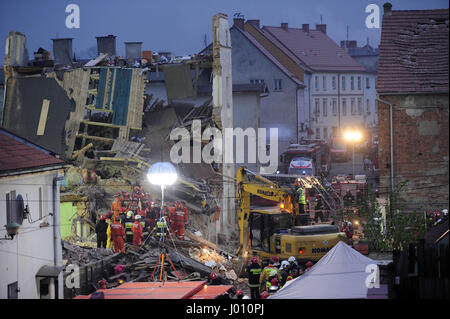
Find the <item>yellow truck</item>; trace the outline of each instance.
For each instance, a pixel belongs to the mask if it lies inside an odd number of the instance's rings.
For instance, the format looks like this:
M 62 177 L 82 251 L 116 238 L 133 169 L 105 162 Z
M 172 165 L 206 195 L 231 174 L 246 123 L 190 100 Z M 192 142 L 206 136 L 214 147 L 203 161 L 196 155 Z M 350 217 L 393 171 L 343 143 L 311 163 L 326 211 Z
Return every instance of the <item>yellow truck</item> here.
M 240 167 L 237 172 L 237 185 L 236 194 L 238 206 L 237 214 L 240 237 L 240 245 L 237 252 L 244 258 L 256 255 L 264 259 L 276 256 L 282 259 L 286 259 L 293 255 L 300 261 L 305 261 L 309 260 L 316 261 L 326 254 L 345 234 L 340 232 L 338 225 L 323 224 L 299 226 L 294 226 L 294 217 L 296 210 L 294 190 L 271 181 L 266 178 L 248 171 L 245 167 Z M 257 198 L 265 200 L 265 206 L 253 206 Z

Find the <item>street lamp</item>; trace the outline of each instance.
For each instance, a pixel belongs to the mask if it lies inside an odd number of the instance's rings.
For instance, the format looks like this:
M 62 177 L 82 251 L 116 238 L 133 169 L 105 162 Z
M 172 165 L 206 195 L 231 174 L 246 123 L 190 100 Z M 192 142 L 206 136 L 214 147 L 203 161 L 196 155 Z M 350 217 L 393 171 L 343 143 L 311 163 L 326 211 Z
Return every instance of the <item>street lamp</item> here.
M 353 179 L 355 175 L 354 164 L 354 148 L 355 142 L 360 141 L 362 137 L 362 135 L 360 131 L 346 131 L 344 134 L 344 139 L 347 141 L 352 142 L 352 161 Z
M 14 222 L 10 222 L 4 226 L 6 228 L 7 232 L 7 233 L 10 238 L 7 238 L 5 235 L 5 238 L 0 238 L 0 240 L 13 240 L 14 236 L 17 235 L 20 225 Z
M 147 177 L 150 183 L 156 185 L 160 185 L 162 194 L 161 204 L 160 211 L 160 219 L 161 217 L 161 212 L 163 208 L 164 204 L 164 189 L 166 185 L 171 185 L 175 183 L 177 179 L 177 173 L 175 167 L 171 163 L 167 162 L 157 162 L 150 167 L 147 173 Z

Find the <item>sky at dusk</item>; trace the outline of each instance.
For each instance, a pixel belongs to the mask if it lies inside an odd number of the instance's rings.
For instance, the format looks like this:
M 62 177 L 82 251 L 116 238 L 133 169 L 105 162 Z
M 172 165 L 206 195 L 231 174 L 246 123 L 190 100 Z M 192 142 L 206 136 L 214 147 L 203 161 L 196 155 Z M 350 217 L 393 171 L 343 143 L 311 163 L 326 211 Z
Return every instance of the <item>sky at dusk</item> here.
M 298 27 L 307 22 L 313 30 L 319 22 L 327 24 L 327 34 L 336 42 L 346 39 L 347 24 L 349 28 L 349 40 L 358 40 L 358 45 L 364 45 L 368 41 L 373 46 L 378 46 L 380 39 L 381 29 L 368 29 L 364 23 L 368 13 L 364 11 L 368 4 L 379 4 L 381 16 L 383 11 L 382 5 L 386 1 L 366 0 L 234 0 L 174 0 L 170 1 L 138 0 L 9 0 L 0 0 L 0 64 L 3 64 L 6 37 L 10 30 L 19 31 L 27 36 L 27 46 L 31 59 L 35 51 L 40 47 L 52 51 L 52 37 L 73 37 L 73 49 L 77 57 L 92 58 L 96 53 L 96 36 L 116 35 L 117 55 L 125 55 L 124 42 L 143 41 L 143 50 L 162 51 L 169 51 L 177 55 L 193 54 L 202 50 L 205 33 L 209 43 L 212 38 L 212 16 L 220 12 L 228 15 L 230 28 L 233 22 L 233 15 L 240 12 L 246 19 L 260 19 L 262 25 L 279 26 L 281 22 L 287 22 L 290 27 Z M 448 0 L 392 0 L 393 10 L 408 10 L 448 8 Z M 65 10 L 66 6 L 73 3 L 80 7 L 80 29 L 66 29 L 65 21 L 68 14 Z

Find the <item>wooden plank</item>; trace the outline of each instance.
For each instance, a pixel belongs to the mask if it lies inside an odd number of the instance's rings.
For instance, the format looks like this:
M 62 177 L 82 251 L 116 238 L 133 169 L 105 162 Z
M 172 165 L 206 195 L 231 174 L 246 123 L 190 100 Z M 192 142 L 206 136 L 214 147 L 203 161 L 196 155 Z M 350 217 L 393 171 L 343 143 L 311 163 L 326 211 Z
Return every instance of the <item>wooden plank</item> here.
M 94 146 L 92 145 L 94 144 L 90 143 L 81 149 L 73 153 L 72 160 L 76 158 L 81 154 L 83 153 L 88 149 Z
M 77 138 L 83 138 L 91 140 L 97 140 L 107 142 L 114 142 L 115 140 L 116 139 L 103 137 L 96 136 L 92 136 L 85 134 L 77 134 Z
M 122 126 L 118 125 L 109 123 L 98 122 L 86 120 L 82 120 L 81 123 L 89 125 L 99 126 L 106 127 L 116 128 L 120 128 Z
M 50 100 L 44 99 L 42 102 L 41 112 L 38 126 L 36 135 L 40 136 L 43 135 L 44 135 L 47 119 L 49 108 Z
M 93 107 L 86 105 L 85 108 L 91 111 L 102 112 L 113 112 L 113 110 L 107 109 L 97 109 L 94 107 Z

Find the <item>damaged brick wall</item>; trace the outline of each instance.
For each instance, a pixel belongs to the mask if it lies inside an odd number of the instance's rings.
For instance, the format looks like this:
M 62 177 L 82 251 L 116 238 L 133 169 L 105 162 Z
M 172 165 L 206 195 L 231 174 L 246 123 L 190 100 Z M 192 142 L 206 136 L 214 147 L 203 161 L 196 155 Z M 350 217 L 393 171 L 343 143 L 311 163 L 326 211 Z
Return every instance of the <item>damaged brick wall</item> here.
M 448 94 L 440 95 L 408 95 L 384 96 L 380 98 L 393 103 L 394 151 L 394 176 L 396 185 L 406 180 L 408 181 L 401 195 L 401 201 L 408 205 L 408 209 L 429 210 L 448 208 L 449 196 L 448 162 L 449 156 L 449 128 L 448 121 L 449 113 Z M 380 186 L 383 191 L 389 190 L 391 186 L 390 165 L 390 130 L 389 105 L 379 102 L 378 106 L 379 126 L 379 150 Z

